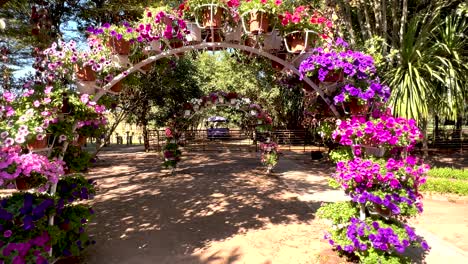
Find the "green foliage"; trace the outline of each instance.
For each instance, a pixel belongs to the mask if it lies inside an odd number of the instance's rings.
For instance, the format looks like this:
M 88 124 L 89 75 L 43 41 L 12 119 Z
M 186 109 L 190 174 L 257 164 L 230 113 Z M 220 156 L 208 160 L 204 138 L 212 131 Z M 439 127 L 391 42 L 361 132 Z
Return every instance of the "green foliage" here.
M 447 193 L 456 194 L 464 196 L 468 196 L 468 181 L 464 180 L 458 180 L 442 178 L 428 178 L 425 184 L 421 186 L 421 191 L 426 191 L 440 193 Z
M 86 224 L 92 217 L 92 210 L 87 205 L 74 205 L 72 206 L 66 206 L 60 213 L 56 215 L 55 222 L 60 230 L 55 235 L 55 242 L 53 246 L 53 251 L 56 257 L 63 256 L 67 252 L 74 256 L 79 255 L 82 250 L 91 243 L 89 236 L 84 230 Z
M 353 217 L 359 214 L 359 210 L 357 208 L 352 202 L 348 201 L 344 201 L 342 202 L 330 203 L 323 205 L 318 209 L 317 214 L 318 217 L 331 220 L 334 223 L 344 223 L 348 222 Z
M 178 162 L 180 161 L 182 153 L 180 149 L 178 144 L 174 142 L 169 142 L 164 146 L 163 153 L 164 157 L 164 161 L 163 166 L 167 168 L 176 168 Z
M 330 151 L 330 160 L 335 163 L 339 162 L 340 161 L 347 161 L 353 159 L 354 157 L 353 153 L 350 146 L 340 146 Z
M 428 176 L 436 178 L 456 179 L 463 180 L 468 180 L 468 170 L 463 169 L 447 168 L 448 167 L 438 168 L 434 167 L 429 170 L 428 175 Z
M 80 146 L 69 145 L 65 154 L 63 160 L 70 171 L 71 172 L 81 172 L 86 171 L 89 166 L 91 159 L 91 154 L 84 150 L 82 150 Z
M 72 200 L 76 200 L 89 199 L 93 197 L 96 193 L 94 184 L 92 180 L 88 180 L 81 174 L 66 176 L 59 179 L 57 186 L 57 195 L 61 198 L 67 201 Z

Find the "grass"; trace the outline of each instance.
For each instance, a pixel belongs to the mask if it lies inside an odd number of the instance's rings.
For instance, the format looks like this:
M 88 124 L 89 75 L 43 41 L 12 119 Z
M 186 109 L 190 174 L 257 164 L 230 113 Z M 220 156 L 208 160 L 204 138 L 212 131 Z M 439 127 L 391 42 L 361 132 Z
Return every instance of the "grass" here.
M 444 167 L 446 168 L 431 168 L 428 174 L 427 182 L 421 186 L 421 191 L 425 191 L 446 194 L 455 194 L 463 196 L 468 196 L 468 170 L 450 168 Z
M 464 170 L 451 168 L 431 168 L 428 174 L 429 177 L 438 178 L 451 179 L 464 180 L 468 180 L 468 170 Z
M 426 183 L 421 186 L 421 191 L 425 191 L 441 193 L 446 193 L 457 194 L 463 196 L 468 196 L 468 181 L 462 180 L 451 179 L 443 178 L 434 178 L 428 177 Z

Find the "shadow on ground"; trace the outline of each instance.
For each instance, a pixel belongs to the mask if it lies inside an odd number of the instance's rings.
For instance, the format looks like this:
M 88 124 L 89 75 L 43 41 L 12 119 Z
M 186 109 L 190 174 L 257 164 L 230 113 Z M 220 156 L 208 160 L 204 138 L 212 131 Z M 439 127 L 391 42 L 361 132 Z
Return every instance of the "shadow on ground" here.
M 256 153 L 239 153 L 234 155 L 225 153 L 195 154 L 186 154 L 175 176 L 169 176 L 161 171 L 160 160 L 157 153 L 126 153 L 120 150 L 103 153 L 97 167 L 91 170 L 89 177 L 97 180 L 99 185 L 98 194 L 93 202 L 96 216 L 90 227 L 90 232 L 95 238 L 97 245 L 89 248 L 82 262 L 89 263 L 215 263 L 220 257 L 221 252 L 215 252 L 208 256 L 193 256 L 192 253 L 205 247 L 213 241 L 221 241 L 253 229 L 258 230 L 272 224 L 302 223 L 312 220 L 319 203 L 311 203 L 308 207 L 288 193 L 282 182 L 272 177 L 264 175 Z M 226 252 L 222 253 L 223 263 L 231 263 L 240 258 L 242 253 L 233 248 L 226 258 Z

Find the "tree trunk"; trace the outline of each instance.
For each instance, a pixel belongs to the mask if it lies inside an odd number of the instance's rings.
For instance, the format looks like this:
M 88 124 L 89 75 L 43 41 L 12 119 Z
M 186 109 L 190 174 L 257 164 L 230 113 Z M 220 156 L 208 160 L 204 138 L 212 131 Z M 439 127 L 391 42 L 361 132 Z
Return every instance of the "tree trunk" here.
M 349 34 L 350 39 L 350 43 L 353 47 L 355 44 L 355 36 L 354 31 L 352 27 L 352 21 L 350 8 L 346 1 L 340 0 L 338 2 L 340 6 L 341 12 L 343 14 L 346 28 Z
M 365 21 L 365 25 L 367 32 L 368 37 L 371 38 L 373 34 L 372 35 L 373 30 L 372 30 L 370 17 L 368 13 L 367 6 L 367 5 L 364 0 L 360 0 L 359 4 L 360 4 L 361 9 L 364 11 Z
M 392 23 L 393 21 L 391 40 L 393 50 L 398 48 L 398 39 L 399 41 L 398 34 L 398 29 L 399 23 L 398 25 L 399 20 L 398 13 L 399 7 L 398 2 L 399 4 L 399 0 L 392 0 Z
M 402 12 L 401 16 L 400 33 L 400 47 L 403 47 L 403 40 L 405 29 L 405 25 L 407 21 L 408 9 L 408 5 L 407 0 L 403 0 Z
M 387 21 L 386 0 L 381 0 L 380 4 L 381 10 L 381 14 L 382 32 L 382 36 L 386 44 L 387 42 Z M 385 55 L 387 50 L 387 46 L 383 49 L 384 51 L 384 55 Z
M 96 141 L 96 149 L 92 156 L 94 159 L 101 150 L 107 143 L 108 142 L 110 142 L 111 136 L 112 134 L 120 123 L 123 121 L 128 114 L 128 112 L 122 111 L 120 115 L 114 120 L 116 120 L 109 130 L 104 140 L 98 145 Z
M 143 129 L 143 134 L 144 144 L 145 152 L 148 152 L 150 147 L 149 140 L 148 132 L 147 127 L 147 123 L 149 122 L 145 121 L 142 125 Z
M 382 26 L 381 19 L 380 4 L 380 0 L 373 0 L 375 1 L 371 1 L 371 4 L 374 12 L 375 20 L 375 24 L 376 24 L 375 28 L 375 32 L 380 36 L 382 36 L 382 31 L 381 24 Z
M 439 116 L 436 114 L 434 117 L 434 144 L 437 143 L 437 139 L 438 141 L 440 137 L 439 134 L 440 134 L 439 129 Z
M 362 39 L 367 39 L 371 37 L 367 35 L 365 22 L 361 12 L 358 8 L 356 11 L 357 17 L 361 32 Z
M 427 134 L 428 122 L 427 118 L 423 118 L 421 121 L 421 129 L 423 136 L 423 157 L 426 158 L 428 157 L 428 141 Z M 403 0 L 405 1 L 407 0 Z

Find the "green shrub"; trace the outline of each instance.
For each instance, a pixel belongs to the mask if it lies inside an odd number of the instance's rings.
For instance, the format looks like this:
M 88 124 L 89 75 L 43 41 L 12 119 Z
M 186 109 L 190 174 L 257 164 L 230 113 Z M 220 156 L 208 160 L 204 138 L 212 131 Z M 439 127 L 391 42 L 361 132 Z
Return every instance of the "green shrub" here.
M 440 178 L 428 178 L 426 184 L 421 185 L 421 191 L 426 191 L 442 193 L 450 193 L 467 196 L 468 194 L 468 181 L 463 180 L 459 180 Z
M 468 170 L 457 169 L 444 167 L 445 168 L 432 168 L 428 173 L 429 177 L 444 178 L 451 179 L 468 180 Z

